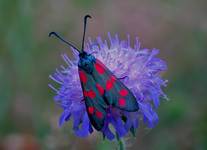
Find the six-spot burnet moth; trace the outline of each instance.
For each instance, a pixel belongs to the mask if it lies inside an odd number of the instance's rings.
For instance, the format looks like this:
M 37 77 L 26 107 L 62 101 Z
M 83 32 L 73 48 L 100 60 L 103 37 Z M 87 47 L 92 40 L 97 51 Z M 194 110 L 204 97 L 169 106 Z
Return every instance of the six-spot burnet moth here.
M 105 66 L 102 62 L 97 59 L 91 54 L 86 53 L 84 50 L 84 45 L 87 19 L 92 17 L 89 15 L 84 16 L 84 29 L 82 42 L 82 46 L 81 51 L 69 42 L 65 40 L 55 32 L 51 32 L 48 36 L 54 36 L 60 39 L 60 40 L 79 52 L 79 57 L 78 68 L 80 80 L 84 98 L 85 103 L 90 121 L 94 128 L 99 131 L 103 128 L 105 120 L 107 113 L 107 108 L 114 107 L 125 111 L 132 112 L 138 111 L 139 107 L 135 97 L 131 91 Z

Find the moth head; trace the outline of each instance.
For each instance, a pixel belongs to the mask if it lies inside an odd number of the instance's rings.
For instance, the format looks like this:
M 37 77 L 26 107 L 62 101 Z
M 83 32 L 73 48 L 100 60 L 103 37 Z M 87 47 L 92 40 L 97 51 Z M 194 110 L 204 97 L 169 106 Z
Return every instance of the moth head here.
M 81 53 L 79 55 L 80 60 L 79 58 L 79 61 L 78 66 L 84 70 L 88 73 L 92 73 L 93 69 L 93 65 L 95 61 L 95 57 L 90 54 L 88 54 L 85 52 Z

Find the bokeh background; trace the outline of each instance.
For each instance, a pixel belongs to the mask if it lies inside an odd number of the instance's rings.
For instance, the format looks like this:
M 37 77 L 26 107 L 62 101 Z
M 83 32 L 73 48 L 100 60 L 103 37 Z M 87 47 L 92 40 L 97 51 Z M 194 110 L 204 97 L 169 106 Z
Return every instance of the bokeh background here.
M 88 26 L 87 35 L 95 39 L 99 34 L 103 38 L 107 38 L 107 32 L 113 34 L 118 33 L 120 38 L 125 39 L 127 34 L 130 34 L 132 38 L 138 35 L 143 47 L 160 49 L 160 53 L 159 57 L 167 61 L 169 70 L 162 76 L 170 81 L 165 91 L 171 101 L 163 100 L 158 110 L 160 121 L 158 125 L 153 129 L 148 129 L 144 127 L 139 128 L 136 139 L 128 139 L 127 145 L 128 149 L 153 150 L 207 150 L 207 52 L 207 0 L 201 0 L 98 0 L 0 0 L 0 33 L 1 38 L 0 43 L 0 149 L 7 150 L 32 150 L 41 149 L 50 150 L 69 149 L 76 150 L 89 149 L 106 150 L 115 149 L 114 144 L 107 141 L 103 141 L 101 135 L 96 133 L 88 138 L 81 139 L 73 135 L 70 122 L 59 128 L 57 123 L 61 110 L 53 101 L 54 94 L 48 87 L 48 83 L 52 82 L 48 77 L 59 65 L 64 63 L 60 56 L 62 53 L 66 53 L 70 56 L 71 52 L 65 45 L 54 39 L 48 38 L 49 31 L 57 31 L 62 34 L 65 38 L 80 46 L 82 34 L 83 16 L 89 12 L 93 17 Z

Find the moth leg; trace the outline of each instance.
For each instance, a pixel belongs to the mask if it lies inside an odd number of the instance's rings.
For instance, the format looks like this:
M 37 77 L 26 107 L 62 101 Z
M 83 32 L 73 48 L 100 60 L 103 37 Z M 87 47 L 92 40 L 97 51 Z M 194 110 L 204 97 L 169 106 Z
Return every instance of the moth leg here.
M 117 78 L 120 80 L 125 80 L 126 78 L 130 78 L 128 76 L 124 76 L 124 77 Z
M 96 53 L 95 54 L 99 52 L 94 51 L 94 52 L 93 52 L 89 54 L 93 54 Z
M 81 103 L 85 102 L 85 101 L 84 97 L 80 102 Z

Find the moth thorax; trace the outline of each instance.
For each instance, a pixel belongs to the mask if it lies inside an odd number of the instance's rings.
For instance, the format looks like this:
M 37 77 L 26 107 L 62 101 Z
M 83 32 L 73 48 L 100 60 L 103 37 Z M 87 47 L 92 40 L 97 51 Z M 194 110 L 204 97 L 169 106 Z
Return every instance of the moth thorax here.
M 84 70 L 88 73 L 91 74 L 93 71 L 95 59 L 95 57 L 89 54 L 86 53 L 82 55 L 79 55 L 80 59 L 78 65 L 78 66 Z

